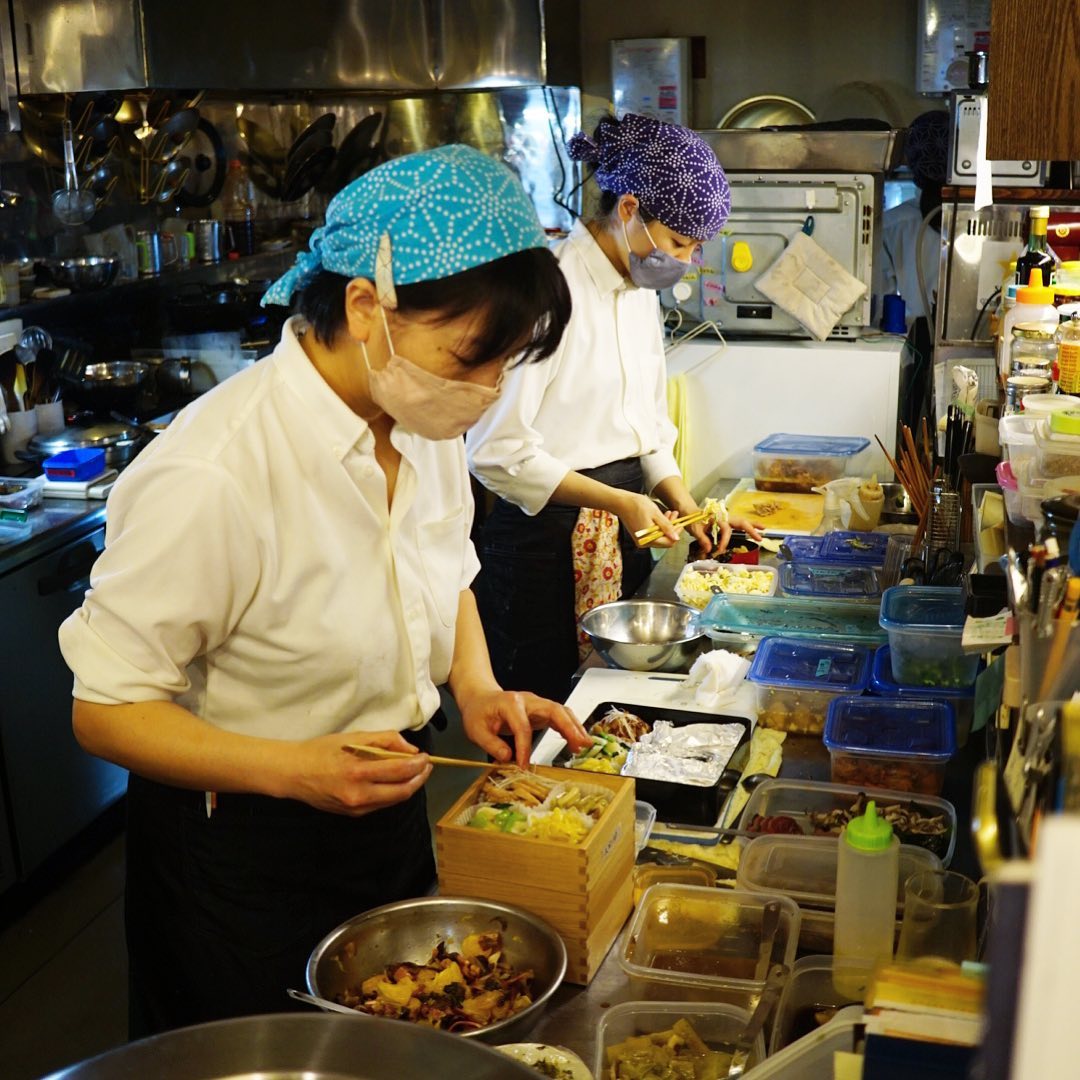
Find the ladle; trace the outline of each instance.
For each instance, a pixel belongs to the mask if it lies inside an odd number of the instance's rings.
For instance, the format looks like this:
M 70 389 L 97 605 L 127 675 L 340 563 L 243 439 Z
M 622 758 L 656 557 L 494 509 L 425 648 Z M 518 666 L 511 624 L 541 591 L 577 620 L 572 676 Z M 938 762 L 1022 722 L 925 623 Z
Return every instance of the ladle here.
M 286 991 L 289 997 L 295 1000 L 321 1008 L 328 1011 L 350 1015 L 354 1017 L 362 1016 L 363 1014 L 354 1009 L 339 1004 L 323 998 L 290 988 Z
M 63 124 L 63 135 L 65 166 L 65 189 L 56 191 L 53 196 L 53 212 L 57 219 L 66 225 L 72 226 L 84 224 L 92 217 L 96 209 L 96 197 L 92 192 L 79 190 L 74 153 L 73 131 L 71 121 L 65 120 Z

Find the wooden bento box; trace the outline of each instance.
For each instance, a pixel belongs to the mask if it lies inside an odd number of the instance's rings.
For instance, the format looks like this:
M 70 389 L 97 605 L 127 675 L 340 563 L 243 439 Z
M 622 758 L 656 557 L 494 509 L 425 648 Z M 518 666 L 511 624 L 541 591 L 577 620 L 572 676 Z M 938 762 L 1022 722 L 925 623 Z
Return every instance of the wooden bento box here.
M 632 908 L 632 872 L 635 859 L 634 780 L 629 778 L 540 766 L 533 769 L 539 776 L 584 787 L 604 787 L 614 795 L 580 845 L 478 829 L 459 823 L 470 807 L 477 803 L 486 776 L 474 782 L 436 824 L 436 852 L 440 892 L 447 895 L 469 896 L 517 905 L 547 920 L 561 935 L 568 953 L 567 982 L 586 986 L 600 966 Z

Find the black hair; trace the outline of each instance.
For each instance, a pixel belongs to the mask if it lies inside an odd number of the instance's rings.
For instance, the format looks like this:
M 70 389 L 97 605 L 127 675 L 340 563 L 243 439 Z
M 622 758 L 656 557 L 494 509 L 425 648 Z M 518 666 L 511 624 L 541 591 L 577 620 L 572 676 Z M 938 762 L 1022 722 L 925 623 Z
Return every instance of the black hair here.
M 559 344 L 571 313 L 570 292 L 554 255 L 546 248 L 530 248 L 441 279 L 395 286 L 400 314 L 433 316 L 440 322 L 447 322 L 475 311 L 482 313 L 482 326 L 472 345 L 472 355 L 463 359 L 466 364 L 477 365 L 521 351 L 520 362 L 540 361 L 550 356 Z M 345 297 L 350 277 L 322 269 L 300 294 L 296 306 L 322 345 L 332 345 L 346 326 Z
M 621 196 L 611 192 L 602 190 L 600 194 L 599 212 L 602 217 L 609 217 L 615 210 Z M 655 215 L 646 210 L 639 200 L 638 210 L 644 223 L 648 225 L 656 219 Z

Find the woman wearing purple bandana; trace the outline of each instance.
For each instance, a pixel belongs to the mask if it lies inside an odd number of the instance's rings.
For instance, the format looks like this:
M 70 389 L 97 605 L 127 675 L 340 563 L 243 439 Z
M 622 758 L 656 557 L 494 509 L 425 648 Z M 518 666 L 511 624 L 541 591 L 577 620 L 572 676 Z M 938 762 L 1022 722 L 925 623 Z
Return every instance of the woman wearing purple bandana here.
M 579 221 L 556 253 L 573 298 L 573 312 L 558 349 L 542 371 L 522 364 L 507 371 L 500 400 L 467 435 L 468 464 L 476 477 L 499 497 L 484 526 L 480 547 L 482 570 L 475 587 L 496 673 L 505 685 L 564 699 L 588 643 L 579 640 L 576 624 L 581 613 L 598 604 L 634 594 L 652 568 L 652 553 L 635 545 L 634 533 L 655 526 L 663 535 L 655 546 L 670 547 L 680 536 L 670 518 L 697 510 L 672 454 L 677 433 L 667 414 L 666 375 L 657 291 L 672 286 L 684 275 L 696 246 L 718 233 L 730 212 L 730 189 L 711 147 L 688 129 L 629 113 L 621 119 L 605 116 L 591 139 L 580 132 L 568 143 L 571 156 L 590 165 L 601 192 L 600 212 L 591 222 Z M 702 525 L 692 530 L 706 552 L 711 546 Z

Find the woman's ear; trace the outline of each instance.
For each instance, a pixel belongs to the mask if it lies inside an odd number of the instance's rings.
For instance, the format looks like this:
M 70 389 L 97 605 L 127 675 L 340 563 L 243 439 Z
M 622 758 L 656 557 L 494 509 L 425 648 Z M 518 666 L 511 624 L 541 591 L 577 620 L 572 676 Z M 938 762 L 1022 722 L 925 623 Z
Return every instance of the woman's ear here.
M 366 342 L 370 337 L 374 320 L 377 316 L 378 302 L 374 283 L 366 278 L 359 277 L 351 279 L 346 288 L 345 299 L 345 317 L 346 331 L 350 339 L 357 342 Z
M 625 194 L 619 198 L 616 209 L 619 219 L 625 223 L 629 223 L 633 218 L 639 207 L 639 203 L 635 195 L 631 194 Z

